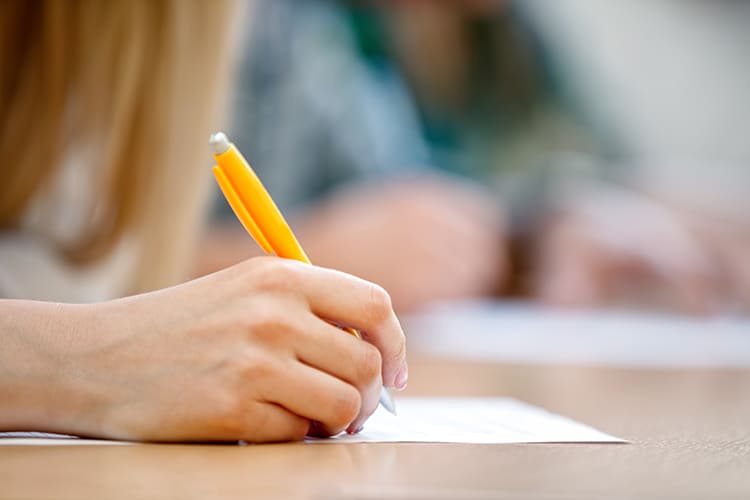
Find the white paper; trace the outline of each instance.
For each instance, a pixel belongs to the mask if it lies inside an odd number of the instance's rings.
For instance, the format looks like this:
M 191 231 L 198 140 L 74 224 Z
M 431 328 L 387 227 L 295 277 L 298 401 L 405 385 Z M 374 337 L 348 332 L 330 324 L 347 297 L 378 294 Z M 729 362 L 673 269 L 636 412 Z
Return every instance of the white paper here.
M 397 400 L 398 416 L 394 416 L 380 407 L 366 423 L 362 432 L 356 435 L 342 435 L 325 439 L 307 439 L 307 443 L 391 443 L 398 442 L 421 443 L 461 443 L 482 444 L 539 443 L 619 443 L 625 441 L 599 431 L 591 427 L 510 398 L 402 398 Z M 134 444 L 129 442 L 81 439 L 72 436 L 37 433 L 0 433 L 0 445 L 103 445 Z
M 86 439 L 75 436 L 60 434 L 33 432 L 0 432 L 0 446 L 5 445 L 83 445 L 127 445 L 136 443 L 125 441 L 118 441 L 98 439 Z
M 398 415 L 394 416 L 380 407 L 366 423 L 362 432 L 355 435 L 342 434 L 334 438 L 322 439 L 307 439 L 311 443 L 365 443 L 388 442 L 500 444 L 521 443 L 570 443 L 574 442 L 599 443 L 620 443 L 625 441 L 564 417 L 510 398 L 401 398 L 396 401 Z

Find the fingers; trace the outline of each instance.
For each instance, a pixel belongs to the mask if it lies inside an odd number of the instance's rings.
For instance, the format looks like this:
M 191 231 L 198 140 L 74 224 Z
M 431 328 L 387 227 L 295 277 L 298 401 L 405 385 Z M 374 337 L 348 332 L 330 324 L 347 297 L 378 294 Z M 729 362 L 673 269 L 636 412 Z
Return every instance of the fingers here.
M 243 439 L 254 442 L 277 442 L 302 440 L 307 434 L 310 427 L 310 421 L 293 413 L 281 406 L 271 403 L 254 402 L 252 408 L 247 411 L 245 423 L 239 434 L 232 436 L 228 439 Z
M 344 273 L 289 261 L 286 263 L 295 269 L 294 285 L 305 297 L 313 313 L 317 316 L 334 322 L 340 325 L 352 327 L 362 332 L 364 338 L 380 350 L 382 358 L 382 371 L 383 383 L 388 387 L 404 388 L 408 374 L 406 363 L 406 350 L 404 333 L 392 307 L 390 296 L 382 287 Z
M 605 237 L 607 230 L 585 219 L 579 219 L 560 223 L 546 239 L 540 276 L 538 281 L 540 296 L 547 302 L 560 305 L 592 306 L 610 301 L 645 300 L 650 304 L 661 304 L 695 314 L 710 312 L 721 296 L 722 285 L 709 257 L 698 243 L 679 231 L 657 233 L 665 237 L 650 237 L 648 245 L 640 245 L 635 238 Z
M 260 395 L 264 400 L 281 406 L 294 414 L 317 423 L 314 428 L 316 435 L 327 436 L 335 435 L 341 432 L 359 415 L 362 401 L 359 392 L 352 386 L 343 381 L 305 364 L 295 362 L 288 365 L 275 376 L 272 383 L 266 384 Z
M 377 407 L 382 383 L 381 371 L 382 367 L 382 359 L 380 353 L 376 347 L 345 332 L 317 318 L 312 318 L 301 333 L 301 337 L 295 345 L 297 357 L 304 363 L 334 376 L 352 385 L 360 392 L 361 406 L 359 414 L 349 427 L 349 432 L 358 429 Z

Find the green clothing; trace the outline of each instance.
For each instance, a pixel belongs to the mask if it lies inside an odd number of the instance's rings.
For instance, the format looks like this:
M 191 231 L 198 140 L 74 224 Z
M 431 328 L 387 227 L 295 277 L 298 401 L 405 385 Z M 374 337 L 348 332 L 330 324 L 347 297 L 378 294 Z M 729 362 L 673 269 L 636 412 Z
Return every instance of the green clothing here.
M 562 164 L 554 158 L 570 152 L 598 158 L 614 155 L 611 141 L 596 127 L 555 70 L 555 63 L 517 6 L 480 19 L 467 20 L 471 59 L 461 107 L 427 106 L 406 79 L 390 45 L 389 25 L 381 7 L 364 7 L 360 4 L 331 0 L 259 0 L 255 15 L 254 35 L 242 68 L 235 117 L 234 137 L 283 207 L 298 207 L 315 200 L 342 183 L 403 172 L 410 169 L 427 166 L 469 176 L 498 190 L 507 200 L 526 199 L 540 178 L 548 178 L 550 169 Z

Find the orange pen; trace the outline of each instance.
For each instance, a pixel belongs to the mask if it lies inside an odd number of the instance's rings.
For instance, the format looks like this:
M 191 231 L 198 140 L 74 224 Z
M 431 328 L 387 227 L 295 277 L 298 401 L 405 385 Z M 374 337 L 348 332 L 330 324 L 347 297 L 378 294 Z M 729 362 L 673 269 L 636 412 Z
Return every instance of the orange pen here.
M 217 164 L 213 168 L 213 173 L 220 188 L 235 214 L 247 231 L 266 253 L 311 264 L 307 256 L 278 208 L 252 168 L 235 146 L 230 142 L 224 133 L 219 132 L 211 136 L 209 143 L 213 149 L 213 156 Z M 383 386 L 380 397 L 380 404 L 391 413 L 395 415 L 395 405 L 387 389 Z M 359 332 L 347 327 L 345 331 L 360 338 Z

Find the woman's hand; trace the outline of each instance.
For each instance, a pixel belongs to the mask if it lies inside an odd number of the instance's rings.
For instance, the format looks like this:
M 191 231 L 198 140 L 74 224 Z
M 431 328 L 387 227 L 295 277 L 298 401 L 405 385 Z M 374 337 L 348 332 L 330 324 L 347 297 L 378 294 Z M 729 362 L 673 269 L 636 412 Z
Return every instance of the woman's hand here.
M 53 323 L 33 346 L 26 340 L 16 358 L 23 365 L 23 346 L 34 353 L 26 358 L 41 364 L 34 374 L 26 364 L 26 375 L 38 379 L 50 376 L 49 384 L 59 386 L 58 404 L 68 411 L 53 410 L 55 421 L 49 425 L 36 424 L 36 430 L 49 430 L 123 439 L 163 441 L 277 441 L 301 439 L 309 433 L 327 436 L 346 430 L 356 431 L 377 407 L 381 385 L 403 388 L 407 374 L 404 336 L 385 291 L 378 286 L 342 273 L 282 259 L 262 257 L 246 261 L 226 270 L 169 289 L 90 306 L 68 306 L 66 325 L 75 325 L 52 337 Z M 361 330 L 367 342 L 351 336 L 320 318 Z

